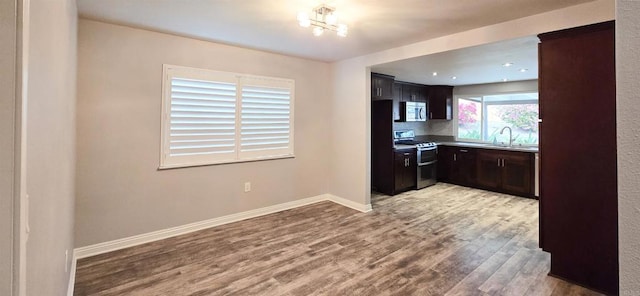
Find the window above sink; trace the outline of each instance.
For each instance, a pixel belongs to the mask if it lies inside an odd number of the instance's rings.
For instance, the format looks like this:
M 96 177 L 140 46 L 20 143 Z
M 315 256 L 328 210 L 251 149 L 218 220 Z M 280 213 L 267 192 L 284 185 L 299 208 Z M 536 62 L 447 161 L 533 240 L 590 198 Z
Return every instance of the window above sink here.
M 509 144 L 509 135 L 506 131 L 501 134 L 501 130 L 506 126 L 510 127 L 512 131 L 513 146 L 538 146 L 538 92 L 527 92 L 525 93 L 518 93 L 472 96 L 456 96 L 457 119 L 455 128 L 456 140 L 497 144 Z

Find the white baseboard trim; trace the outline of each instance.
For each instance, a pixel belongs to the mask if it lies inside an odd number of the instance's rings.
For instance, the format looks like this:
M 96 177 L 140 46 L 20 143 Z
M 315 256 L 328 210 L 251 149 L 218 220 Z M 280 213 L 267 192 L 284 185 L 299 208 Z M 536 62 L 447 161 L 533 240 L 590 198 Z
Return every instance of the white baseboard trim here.
M 368 204 L 363 204 L 357 203 L 353 201 L 345 199 L 341 197 L 329 194 L 326 194 L 327 198 L 325 199 L 346 207 L 348 207 L 361 212 L 366 213 L 372 211 L 372 207 L 370 203 Z
M 115 240 L 77 248 L 74 251 L 73 273 L 75 274 L 75 262 L 76 260 L 122 249 L 176 236 L 193 232 L 217 226 L 270 214 L 323 201 L 329 201 L 363 212 L 368 212 L 372 209 L 370 204 L 361 204 L 330 194 L 324 194 L 316 196 L 271 206 L 229 215 L 179 226 Z
M 76 273 L 77 258 L 75 250 L 74 249 L 72 256 L 71 265 L 70 270 L 68 287 L 67 292 L 67 296 L 73 296 L 74 294 L 74 289 Z

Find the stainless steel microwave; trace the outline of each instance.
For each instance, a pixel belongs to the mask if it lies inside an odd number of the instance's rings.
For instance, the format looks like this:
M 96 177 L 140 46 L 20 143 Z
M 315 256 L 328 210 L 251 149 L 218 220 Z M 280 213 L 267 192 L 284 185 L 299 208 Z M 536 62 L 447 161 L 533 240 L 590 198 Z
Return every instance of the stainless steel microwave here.
M 401 116 L 401 121 L 427 121 L 427 104 L 424 102 L 400 102 L 401 110 L 402 111 Z

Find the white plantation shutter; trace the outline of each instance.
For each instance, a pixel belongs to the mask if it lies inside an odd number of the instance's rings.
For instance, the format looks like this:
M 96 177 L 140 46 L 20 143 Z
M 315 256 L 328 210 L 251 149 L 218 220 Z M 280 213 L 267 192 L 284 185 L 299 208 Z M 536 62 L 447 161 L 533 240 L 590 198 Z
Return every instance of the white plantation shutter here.
M 285 157 L 293 156 L 293 81 L 289 80 L 236 74 L 168 65 L 164 65 L 162 134 L 161 159 L 160 168 L 167 168 Z
M 240 159 L 255 159 L 268 157 L 293 155 L 293 147 L 291 139 L 292 131 L 292 104 L 293 82 L 286 80 L 277 80 L 253 78 L 245 78 L 242 83 L 241 106 Z

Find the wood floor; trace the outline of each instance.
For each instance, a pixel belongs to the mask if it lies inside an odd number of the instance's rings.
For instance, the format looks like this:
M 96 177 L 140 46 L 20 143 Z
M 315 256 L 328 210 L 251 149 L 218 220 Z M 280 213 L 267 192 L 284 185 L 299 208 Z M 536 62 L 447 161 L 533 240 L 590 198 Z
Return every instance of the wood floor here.
M 85 259 L 78 261 L 74 295 L 595 295 L 599 294 L 548 276 L 550 257 L 537 247 L 538 227 L 537 201 L 441 183 L 434 186 L 391 197 L 379 195 L 372 196 L 373 212 L 364 214 L 328 201 L 222 226 Z

